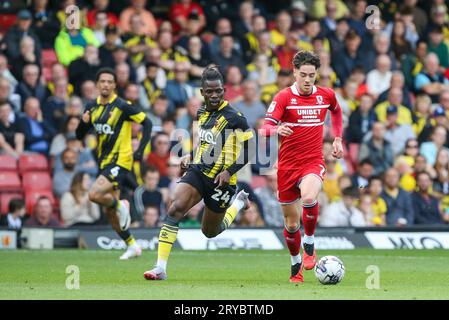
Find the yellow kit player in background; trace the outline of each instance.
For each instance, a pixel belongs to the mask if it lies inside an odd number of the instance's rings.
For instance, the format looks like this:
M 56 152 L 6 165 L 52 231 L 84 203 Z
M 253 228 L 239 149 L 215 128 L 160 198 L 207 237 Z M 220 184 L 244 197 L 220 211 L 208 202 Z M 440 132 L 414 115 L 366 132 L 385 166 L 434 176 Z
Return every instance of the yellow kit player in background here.
M 151 137 L 152 123 L 141 110 L 127 101 L 122 99 L 115 94 L 116 82 L 116 76 L 113 70 L 106 68 L 99 70 L 96 76 L 96 86 L 101 95 L 94 101 L 86 106 L 82 119 L 76 131 L 77 138 L 82 140 L 92 128 L 98 137 L 97 153 L 100 172 L 89 193 L 89 200 L 103 206 L 106 215 L 112 227 L 126 243 L 128 247 L 127 251 L 119 258 L 125 260 L 141 255 L 141 249 L 128 229 L 131 221 L 128 201 L 120 199 L 120 188 L 123 180 L 132 167 L 133 161 L 141 161 L 144 150 Z M 138 148 L 133 155 L 132 148 L 131 122 L 133 121 L 142 125 L 142 137 Z

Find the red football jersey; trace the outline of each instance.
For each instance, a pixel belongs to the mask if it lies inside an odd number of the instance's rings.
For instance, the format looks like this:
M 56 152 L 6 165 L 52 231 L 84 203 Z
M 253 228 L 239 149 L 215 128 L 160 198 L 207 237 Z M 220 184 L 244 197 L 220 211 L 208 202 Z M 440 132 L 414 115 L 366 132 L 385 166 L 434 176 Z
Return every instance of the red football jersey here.
M 267 111 L 265 120 L 276 125 L 281 124 L 290 124 L 293 131 L 292 135 L 285 137 L 281 135 L 281 144 L 279 152 L 278 170 L 295 170 L 315 160 L 323 160 L 323 155 L 322 151 L 323 143 L 323 126 L 328 110 L 334 111 L 340 108 L 332 89 L 314 86 L 310 95 L 302 95 L 299 93 L 295 83 L 291 86 L 280 91 L 274 98 Z

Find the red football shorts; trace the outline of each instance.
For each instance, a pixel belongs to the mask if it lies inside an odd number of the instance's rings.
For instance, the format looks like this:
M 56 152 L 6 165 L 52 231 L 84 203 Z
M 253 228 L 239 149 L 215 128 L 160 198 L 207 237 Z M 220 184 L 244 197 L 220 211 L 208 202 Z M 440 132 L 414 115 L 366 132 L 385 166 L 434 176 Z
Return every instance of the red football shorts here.
M 315 162 L 302 166 L 297 169 L 293 170 L 278 170 L 277 174 L 278 190 L 278 199 L 281 204 L 288 204 L 292 203 L 296 201 L 300 198 L 301 194 L 299 186 L 303 178 L 309 175 L 314 175 L 318 177 L 322 182 L 326 171 L 326 168 L 323 161 L 318 161 L 320 162 Z

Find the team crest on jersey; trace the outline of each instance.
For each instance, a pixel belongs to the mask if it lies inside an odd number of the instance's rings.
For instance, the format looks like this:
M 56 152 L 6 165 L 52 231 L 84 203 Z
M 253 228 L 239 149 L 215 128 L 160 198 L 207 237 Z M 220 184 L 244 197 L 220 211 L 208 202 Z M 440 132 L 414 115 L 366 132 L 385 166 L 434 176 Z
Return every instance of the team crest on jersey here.
M 291 99 L 290 103 L 293 104 L 297 104 L 298 103 L 296 98 L 291 98 Z
M 269 106 L 268 110 L 267 111 L 268 113 L 272 113 L 274 110 L 277 102 L 276 101 L 272 101 L 270 105 Z
M 323 103 L 323 97 L 321 95 L 317 95 L 319 96 L 316 96 L 317 104 L 322 105 Z

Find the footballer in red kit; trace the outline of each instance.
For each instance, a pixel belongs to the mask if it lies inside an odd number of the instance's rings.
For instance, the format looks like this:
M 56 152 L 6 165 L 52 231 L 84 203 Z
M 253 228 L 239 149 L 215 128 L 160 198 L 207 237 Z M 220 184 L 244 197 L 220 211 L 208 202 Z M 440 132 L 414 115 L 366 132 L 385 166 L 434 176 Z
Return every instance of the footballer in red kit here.
M 317 200 L 322 184 L 326 170 L 322 151 L 323 145 L 323 129 L 326 116 L 330 110 L 333 133 L 335 137 L 333 144 L 333 156 L 338 159 L 343 156 L 342 137 L 342 112 L 332 89 L 320 87 L 315 85 L 316 76 L 320 65 L 319 57 L 312 52 L 300 51 L 294 56 L 293 61 L 295 84 L 279 92 L 274 98 L 267 111 L 264 124 L 258 133 L 266 136 L 277 134 L 281 137 L 277 172 L 278 188 L 278 198 L 283 210 L 285 222 L 284 235 L 291 257 L 291 282 L 303 282 L 302 267 L 308 270 L 313 269 L 316 263 L 316 254 L 314 246 L 314 234 L 318 216 L 318 204 Z M 297 204 L 298 199 L 302 199 L 304 236 L 303 241 L 303 257 L 301 257 L 300 211 Z

